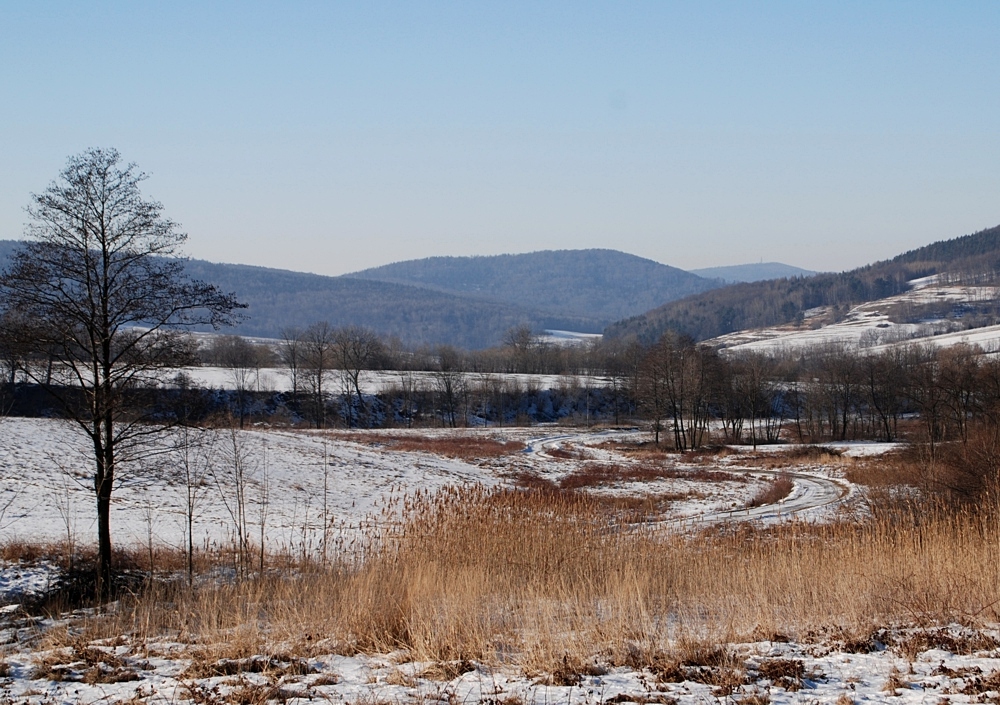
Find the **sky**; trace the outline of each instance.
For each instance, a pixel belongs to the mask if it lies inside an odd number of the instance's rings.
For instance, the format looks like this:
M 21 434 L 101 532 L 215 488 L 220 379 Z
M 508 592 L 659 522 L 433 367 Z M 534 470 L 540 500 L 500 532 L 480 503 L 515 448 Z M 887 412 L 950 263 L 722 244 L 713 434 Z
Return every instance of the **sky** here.
M 30 198 L 57 177 L 68 157 L 93 147 L 115 147 L 150 176 L 142 187 L 188 233 L 187 254 L 200 258 L 336 275 L 399 260 L 439 255 L 486 255 L 547 249 L 614 248 L 684 269 L 775 260 L 815 270 L 841 270 L 1000 224 L 1000 7 L 996 2 L 487 2 L 25 2 L 0 1 L 0 239 L 21 237 Z

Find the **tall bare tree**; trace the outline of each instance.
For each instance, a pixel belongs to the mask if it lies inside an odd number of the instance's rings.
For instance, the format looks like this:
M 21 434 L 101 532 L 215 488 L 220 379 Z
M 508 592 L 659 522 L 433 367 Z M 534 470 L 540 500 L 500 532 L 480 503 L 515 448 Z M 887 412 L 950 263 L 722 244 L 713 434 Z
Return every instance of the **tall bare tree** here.
M 317 322 L 306 329 L 300 337 L 298 350 L 302 357 L 299 373 L 305 380 L 310 396 L 310 411 L 317 429 L 326 426 L 326 381 L 335 364 L 335 330 L 326 322 Z
M 356 410 L 368 421 L 368 411 L 360 385 L 360 378 L 363 371 L 373 369 L 378 363 L 383 351 L 382 343 L 375 333 L 365 328 L 351 326 L 338 329 L 335 335 L 336 362 L 341 376 L 342 389 L 345 399 L 348 424 L 353 427 Z
M 151 416 L 141 392 L 161 380 L 166 370 L 190 359 L 192 350 L 177 330 L 206 323 L 216 327 L 234 322 L 237 299 L 212 285 L 186 278 L 179 248 L 187 238 L 172 221 L 163 216 L 161 203 L 143 198 L 138 185 L 147 177 L 132 164 L 123 165 L 116 149 L 94 149 L 70 158 L 60 177 L 43 192 L 32 196 L 26 233 L 29 242 L 16 252 L 0 280 L 7 310 L 32 322 L 37 347 L 54 351 L 54 373 L 27 366 L 26 373 L 34 381 L 45 385 L 92 444 L 95 464 L 93 483 L 98 512 L 98 595 L 110 597 L 111 561 L 110 505 L 118 464 L 145 438 L 163 428 Z
M 292 401 L 297 401 L 299 391 L 302 383 L 301 374 L 304 363 L 304 350 L 303 333 L 300 329 L 293 327 L 286 327 L 281 330 L 281 340 L 278 346 L 277 352 L 279 360 L 287 368 L 291 386 Z

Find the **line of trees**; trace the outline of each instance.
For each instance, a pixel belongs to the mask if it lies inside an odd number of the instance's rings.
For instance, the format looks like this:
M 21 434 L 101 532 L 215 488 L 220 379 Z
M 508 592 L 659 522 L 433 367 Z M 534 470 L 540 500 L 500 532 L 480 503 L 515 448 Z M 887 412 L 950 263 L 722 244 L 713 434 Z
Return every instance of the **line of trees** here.
M 965 345 L 943 348 L 916 345 L 891 347 L 875 353 L 836 345 L 796 355 L 773 356 L 757 353 L 724 355 L 676 334 L 667 334 L 643 352 L 635 394 L 639 407 L 650 417 L 659 444 L 661 431 L 667 431 L 672 446 L 681 451 L 703 446 L 709 439 L 731 443 L 774 443 L 784 434 L 799 441 L 858 440 L 896 441 L 905 435 L 928 443 L 932 455 L 939 443 L 950 440 L 968 441 L 971 425 L 981 422 L 1000 430 L 1000 360 Z

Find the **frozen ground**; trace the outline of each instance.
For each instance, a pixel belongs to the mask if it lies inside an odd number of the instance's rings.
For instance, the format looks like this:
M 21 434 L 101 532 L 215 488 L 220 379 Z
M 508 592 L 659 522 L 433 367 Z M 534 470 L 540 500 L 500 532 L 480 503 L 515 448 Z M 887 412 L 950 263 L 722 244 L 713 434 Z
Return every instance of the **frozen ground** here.
M 234 447 L 243 459 L 249 523 L 254 536 L 258 536 L 262 508 L 265 512 L 265 534 L 271 548 L 317 550 L 325 523 L 345 532 L 363 522 L 376 520 L 393 495 L 468 483 L 493 484 L 500 480 L 492 470 L 472 463 L 424 454 L 390 452 L 358 444 L 329 441 L 320 433 L 250 430 L 237 432 L 211 431 L 191 437 L 189 456 L 196 483 L 195 545 L 217 545 L 231 540 L 234 524 L 230 511 L 235 493 Z M 0 538 L 36 541 L 89 540 L 96 533 L 91 463 L 83 436 L 68 423 L 56 420 L 9 418 L 0 423 L 0 460 L 5 478 L 0 499 L 6 510 L 0 522 Z M 120 543 L 145 545 L 152 534 L 153 543 L 183 546 L 187 490 L 182 467 L 179 439 L 175 434 L 158 447 L 162 453 L 143 463 L 126 464 L 112 499 L 112 533 Z M 326 470 L 325 517 L 324 521 L 324 466 Z
M 394 496 L 453 485 L 513 483 L 519 475 L 528 472 L 556 483 L 593 463 L 630 465 L 637 462 L 616 452 L 610 440 L 640 436 L 636 431 L 588 432 L 518 428 L 514 429 L 426 429 L 391 432 L 398 436 L 433 437 L 453 435 L 494 439 L 511 444 L 511 454 L 497 458 L 462 460 L 421 452 L 401 452 L 387 448 L 364 431 L 338 434 L 339 441 L 319 432 L 280 430 L 212 431 L 196 432 L 185 441 L 177 433 L 161 441 L 151 459 L 122 466 L 112 502 L 112 533 L 120 544 L 145 545 L 149 542 L 177 547 L 184 545 L 188 485 L 182 468 L 185 445 L 194 487 L 194 537 L 197 547 L 230 544 L 234 531 L 232 512 L 236 486 L 234 458 L 239 454 L 244 472 L 247 513 L 252 536 L 259 536 L 262 511 L 265 538 L 271 549 L 318 551 L 326 525 L 330 540 L 348 540 L 361 524 L 382 520 Z M 84 437 L 69 423 L 50 419 L 9 418 L 0 423 L 0 462 L 5 480 L 0 491 L 0 540 L 89 542 L 96 531 L 90 459 Z M 612 494 L 678 497 L 670 505 L 670 517 L 728 519 L 764 518 L 761 512 L 741 515 L 739 510 L 774 477 L 740 461 L 750 449 L 718 459 L 718 466 L 729 473 L 729 479 L 698 479 L 706 464 L 671 455 L 658 462 L 673 471 L 672 477 L 608 482 L 590 491 Z M 836 470 L 819 465 L 802 470 L 790 499 L 775 508 L 773 517 L 824 518 L 846 492 Z M 566 459 L 548 453 L 557 448 L 571 451 Z
M 411 662 L 402 654 L 344 656 L 325 652 L 322 642 L 312 645 L 305 656 L 256 657 L 243 664 L 206 663 L 186 646 L 169 642 L 131 643 L 127 635 L 105 641 L 46 650 L 44 635 L 58 623 L 25 616 L 14 603 L 18 597 L 44 591 L 59 569 L 44 562 L 36 565 L 7 564 L 0 572 L 5 607 L 0 607 L 0 703 L 265 702 L 428 703 L 503 705 L 565 703 L 838 703 L 872 701 L 904 703 L 975 702 L 1000 688 L 1000 652 L 993 641 L 965 656 L 942 648 L 962 640 L 942 639 L 921 649 L 890 647 L 891 638 L 871 639 L 863 653 L 852 653 L 832 637 L 817 644 L 761 642 L 731 645 L 735 657 L 726 671 L 687 667 L 669 674 L 625 667 L 605 668 L 552 685 L 551 675 L 477 663 L 444 665 Z M 197 509 L 196 534 L 202 543 L 229 541 L 231 522 L 223 498 L 233 485 L 223 472 L 234 449 L 246 453 L 252 526 L 265 470 L 269 486 L 266 531 L 270 543 L 291 549 L 315 547 L 321 534 L 324 466 L 327 470 L 327 515 L 346 528 L 372 519 L 402 493 L 461 483 L 508 484 L 525 471 L 558 482 L 595 464 L 641 462 L 617 449 L 615 441 L 642 439 L 637 431 L 592 432 L 554 428 L 392 431 L 392 436 L 493 438 L 513 445 L 510 455 L 466 461 L 386 448 L 383 435 L 361 432 L 339 433 L 336 440 L 315 432 L 263 430 L 207 432 L 188 452 L 198 473 L 214 463 L 220 476 L 206 474 Z M 9 418 L 0 425 L 0 461 L 5 472 L 3 537 L 34 540 L 89 539 L 93 531 L 86 449 L 81 436 L 63 421 Z M 705 459 L 670 456 L 657 460 L 677 475 L 658 479 L 607 483 L 590 491 L 611 494 L 687 495 L 670 506 L 667 519 L 685 518 L 688 526 L 748 518 L 731 511 L 771 481 L 778 470 L 763 469 L 775 450 L 739 448 L 727 455 Z M 114 531 L 118 540 L 145 543 L 151 530 L 155 541 L 181 543 L 185 483 L 178 472 L 181 455 L 166 444 L 156 462 L 133 468 L 115 495 Z M 771 506 L 749 516 L 758 522 L 772 514 L 818 520 L 832 515 L 850 489 L 835 466 L 816 460 L 794 469 L 795 488 L 779 513 Z M 732 474 L 732 479 L 701 481 L 685 476 L 705 469 Z M 885 452 L 891 445 L 847 444 L 850 454 Z
M 0 681 L 0 701 L 42 703 L 192 702 L 201 703 L 325 702 L 366 703 L 524 704 L 645 703 L 819 703 L 888 702 L 901 704 L 994 702 L 1000 689 L 1000 654 L 991 635 L 971 634 L 956 628 L 931 632 L 928 639 L 907 631 L 873 636 L 869 644 L 846 649 L 843 643 L 815 644 L 760 642 L 729 645 L 733 658 L 724 668 L 682 667 L 672 672 L 623 667 L 591 669 L 600 675 L 571 676 L 552 686 L 545 674 L 528 674 L 516 667 L 492 667 L 471 662 L 439 664 L 407 662 L 403 654 L 345 656 L 321 653 L 307 658 L 270 661 L 266 656 L 255 657 L 258 664 L 267 665 L 266 672 L 205 676 L 213 663 L 196 662 L 183 646 L 167 642 L 133 645 L 125 638 L 48 651 L 35 651 L 8 646 L 5 675 Z M 981 643 L 959 655 L 950 650 L 968 644 L 970 639 Z M 234 661 L 213 664 L 222 672 L 234 666 Z M 36 678 L 36 671 L 48 671 L 45 677 Z M 92 682 L 101 678 L 120 682 Z
M 979 302 L 996 299 L 1000 291 L 995 287 L 953 285 L 940 283 L 933 277 L 910 281 L 913 288 L 905 293 L 860 305 L 852 309 L 844 319 L 836 323 L 813 328 L 809 323 L 828 312 L 822 308 L 808 311 L 802 326 L 789 325 L 735 332 L 710 341 L 732 351 L 777 352 L 787 350 L 835 345 L 858 347 L 874 352 L 903 343 L 925 343 L 941 347 L 962 343 L 979 345 L 987 352 L 1000 351 L 1000 325 L 964 330 L 952 330 L 960 321 L 928 321 L 921 323 L 893 323 L 888 313 L 895 308 L 944 302 L 954 304 Z

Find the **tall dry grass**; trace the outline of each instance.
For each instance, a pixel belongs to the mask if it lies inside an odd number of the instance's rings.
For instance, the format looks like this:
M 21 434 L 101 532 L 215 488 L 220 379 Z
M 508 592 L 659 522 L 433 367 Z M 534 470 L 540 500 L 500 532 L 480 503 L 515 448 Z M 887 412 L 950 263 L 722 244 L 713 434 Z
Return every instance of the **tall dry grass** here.
M 155 586 L 120 603 L 118 610 L 89 624 L 94 637 L 128 632 L 143 640 L 165 635 L 198 646 L 205 658 L 243 657 L 256 653 L 298 653 L 311 650 L 384 652 L 402 648 L 419 660 L 475 659 L 486 662 L 514 662 L 549 673 L 571 660 L 644 665 L 683 645 L 783 635 L 804 639 L 821 633 L 863 637 L 874 628 L 903 623 L 927 626 L 955 622 L 974 625 L 999 619 L 1000 531 L 995 514 L 894 506 L 863 522 L 844 521 L 828 526 L 790 525 L 768 530 L 743 527 L 693 536 L 623 525 L 620 516 L 586 494 L 560 491 L 463 488 L 408 499 L 401 525 L 376 537 L 365 560 L 348 560 L 328 569 L 299 564 L 295 570 L 232 583 L 209 582 L 190 590 L 183 584 Z

